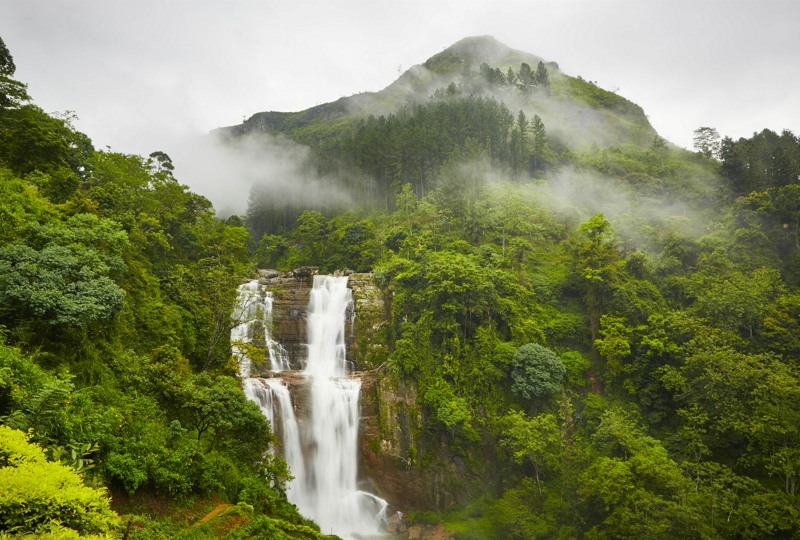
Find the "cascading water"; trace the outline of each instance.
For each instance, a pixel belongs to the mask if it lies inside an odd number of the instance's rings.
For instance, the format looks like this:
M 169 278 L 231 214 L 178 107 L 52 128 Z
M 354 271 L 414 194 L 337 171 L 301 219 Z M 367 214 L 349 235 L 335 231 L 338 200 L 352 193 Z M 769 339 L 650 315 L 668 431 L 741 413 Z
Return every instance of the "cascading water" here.
M 288 389 L 280 379 L 263 379 L 250 377 L 252 362 L 247 353 L 246 348 L 239 345 L 252 343 L 255 325 L 262 324 L 272 372 L 282 372 L 290 369 L 288 356 L 284 348 L 271 337 L 273 295 L 256 280 L 239 285 L 237 303 L 233 315 L 234 322 L 238 323 L 231 329 L 232 352 L 238 360 L 239 374 L 243 381 L 243 391 L 248 398 L 258 404 L 274 430 L 279 425 L 282 432 L 283 455 L 294 477 L 288 487 L 289 491 L 297 490 L 297 485 L 304 484 L 304 465 L 299 435 L 299 430 Z
M 306 427 L 301 433 L 292 405 L 289 390 L 281 379 L 244 379 L 245 393 L 260 406 L 281 439 L 283 453 L 294 479 L 287 488 L 287 496 L 303 514 L 317 522 L 324 533 L 335 533 L 346 540 L 378 535 L 380 526 L 386 522 L 386 501 L 372 494 L 357 489 L 357 474 L 360 380 L 348 378 L 345 341 L 345 323 L 348 311 L 352 308 L 352 294 L 347 285 L 348 277 L 314 276 L 307 315 L 308 357 L 303 375 L 310 387 L 310 417 L 302 424 Z M 270 337 L 268 331 L 271 314 L 271 302 L 264 302 L 266 338 L 269 349 L 282 350 Z M 240 357 L 240 371 L 249 363 Z M 246 299 L 242 291 L 240 286 L 240 299 Z M 232 332 L 232 340 L 237 330 L 237 326 Z
M 272 338 L 270 333 L 270 329 L 272 325 L 272 310 L 274 297 L 272 291 L 266 291 L 264 301 L 264 317 L 265 339 L 270 360 L 271 371 L 278 372 L 290 370 L 291 368 L 287 352 L 283 346 Z
M 238 359 L 239 374 L 242 379 L 249 377 L 252 363 L 244 348 L 239 344 L 247 344 L 252 342 L 253 330 L 255 324 L 258 320 L 259 307 L 262 303 L 259 295 L 260 285 L 256 279 L 239 286 L 237 300 L 232 317 L 235 324 L 231 331 L 232 354 Z
M 232 317 L 235 324 L 231 331 L 232 353 L 238 360 L 239 374 L 242 379 L 246 379 L 250 376 L 252 361 L 241 344 L 251 344 L 255 327 L 260 324 L 264 330 L 265 343 L 270 360 L 270 371 L 279 372 L 291 369 L 288 356 L 285 349 L 270 336 L 270 329 L 272 322 L 272 314 L 273 294 L 260 284 L 258 280 L 252 280 L 239 286 L 237 300 Z

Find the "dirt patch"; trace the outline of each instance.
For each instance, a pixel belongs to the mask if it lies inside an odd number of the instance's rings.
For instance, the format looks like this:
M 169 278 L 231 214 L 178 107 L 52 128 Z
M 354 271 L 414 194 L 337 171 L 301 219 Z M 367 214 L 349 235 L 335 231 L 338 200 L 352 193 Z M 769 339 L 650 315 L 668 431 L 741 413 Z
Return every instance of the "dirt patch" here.
M 215 508 L 208 513 L 202 518 L 193 525 L 191 526 L 193 527 L 207 522 L 228 509 L 233 505 L 230 504 L 218 504 Z

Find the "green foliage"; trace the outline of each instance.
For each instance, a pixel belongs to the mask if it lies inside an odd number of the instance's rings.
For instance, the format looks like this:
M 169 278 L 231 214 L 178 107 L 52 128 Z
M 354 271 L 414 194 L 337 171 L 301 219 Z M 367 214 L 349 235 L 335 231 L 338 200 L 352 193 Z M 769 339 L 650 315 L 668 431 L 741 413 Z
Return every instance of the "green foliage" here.
M 272 518 L 262 515 L 255 518 L 247 525 L 238 529 L 224 537 L 233 540 L 241 540 L 261 538 L 268 538 L 278 540 L 340 540 L 337 536 L 321 534 L 318 529 L 304 524 L 296 524 L 277 519 Z
M 797 184 L 800 173 L 800 142 L 794 134 L 785 129 L 780 135 L 770 130 L 766 129 L 748 139 L 740 138 L 737 142 L 727 137 L 722 140 L 719 153 L 722 163 L 721 168 L 727 184 L 736 195 L 746 195 L 755 191 L 761 191 L 771 188 Z
M 255 252 L 256 262 L 259 268 L 276 268 L 279 264 L 279 262 L 286 253 L 289 247 L 289 242 L 282 236 L 265 234 L 260 239 Z
M 14 81 L 0 75 L 0 124 L 3 128 L 0 132 L 0 161 L 16 173 L 22 175 L 38 171 L 49 174 L 63 175 L 63 168 L 81 177 L 85 171 L 84 162 L 94 151 L 88 138 L 72 128 L 69 121 L 48 115 L 38 107 L 31 105 L 15 106 L 4 108 L 4 102 L 12 101 L 19 102 L 24 100 L 24 86 L 13 86 Z M 5 91 L 10 91 L 10 95 L 3 96 Z
M 30 99 L 26 92 L 26 85 L 11 78 L 14 74 L 16 70 L 16 66 L 9 50 L 0 37 L 0 111 L 7 108 L 12 108 L 17 106 L 21 103 Z
M 116 223 L 88 214 L 78 214 L 70 218 L 62 225 L 39 225 L 34 222 L 19 229 L 21 239 L 0 248 L 0 298 L 3 306 L 0 315 L 10 322 L 27 321 L 40 327 L 73 328 L 89 323 L 108 320 L 121 309 L 124 293 L 111 279 L 125 269 L 121 254 L 128 244 L 127 238 Z
M 586 373 L 590 366 L 590 361 L 583 355 L 576 351 L 567 351 L 559 355 L 564 366 L 567 380 L 570 385 L 576 387 L 584 387 L 587 383 Z
M 570 95 L 579 100 L 600 109 L 613 111 L 619 114 L 635 118 L 639 118 L 643 116 L 644 112 L 639 106 L 619 95 L 601 88 L 592 82 L 577 78 L 566 78 L 562 80 L 566 85 L 566 90 Z
M 266 450 L 272 439 L 267 422 L 256 404 L 246 399 L 235 379 L 223 376 L 212 379 L 203 373 L 192 377 L 180 390 L 182 415 L 186 420 L 186 425 L 196 432 L 197 440 L 206 440 L 210 448 L 224 449 L 232 455 L 241 458 L 243 462 L 250 460 L 257 460 Z
M 28 438 L 24 433 L 0 425 L 0 483 L 4 487 L 0 494 L 0 521 L 4 530 L 16 534 L 38 534 L 51 532 L 53 525 L 74 533 L 102 535 L 110 533 L 119 523 L 119 517 L 110 510 L 108 499 L 103 491 L 85 486 L 79 474 L 69 467 L 47 461 L 42 449 L 28 442 Z
M 555 530 L 555 520 L 553 514 L 542 512 L 539 500 L 539 493 L 531 479 L 525 478 L 518 487 L 506 490 L 502 497 L 493 506 L 493 518 L 495 522 L 495 530 L 508 540 L 531 540 L 548 536 L 553 534 Z
M 533 466 L 537 491 L 539 496 L 543 496 L 542 476 L 556 469 L 559 461 L 560 431 L 554 414 L 541 414 L 529 419 L 521 412 L 515 411 L 508 414 L 503 421 L 506 431 L 504 444 L 511 452 L 515 461 L 519 463 L 528 462 Z
M 657 441 L 642 434 L 631 415 L 612 409 L 605 413 L 595 435 L 595 443 L 607 455 L 597 458 L 582 475 L 580 493 L 591 512 L 589 520 L 598 522 L 588 532 L 595 537 L 634 538 L 648 537 L 657 538 L 672 538 L 685 535 L 702 538 L 712 533 L 698 505 L 699 501 L 691 483 L 682 473 L 677 463 L 669 458 L 666 451 Z
M 431 406 L 437 419 L 453 433 L 457 427 L 469 431 L 471 428 L 471 415 L 466 402 L 463 398 L 456 396 L 451 386 L 442 380 L 438 380 L 434 385 L 430 386 L 423 397 L 425 403 Z
M 286 499 L 287 465 L 266 450 L 274 438 L 258 408 L 246 400 L 233 375 L 228 337 L 237 284 L 255 267 L 371 271 L 385 296 L 388 319 L 376 332 L 388 354 L 381 384 L 401 390 L 403 457 L 409 473 L 427 477 L 437 501 L 462 503 L 442 514 L 420 512 L 417 520 L 443 523 L 465 538 L 794 538 L 800 529 L 797 484 L 800 473 L 800 292 L 800 186 L 797 136 L 765 130 L 748 139 L 722 139 L 718 154 L 713 130 L 702 131 L 701 155 L 671 147 L 655 134 L 640 108 L 621 97 L 512 50 L 494 65 L 466 66 L 480 40 L 470 40 L 428 64 L 448 80 L 438 90 L 409 72 L 407 81 L 432 99 L 405 105 L 375 95 L 372 111 L 394 110 L 385 116 L 349 116 L 344 101 L 296 113 L 264 113 L 253 120 L 312 147 L 317 174 L 355 196 L 356 205 L 345 213 L 328 200 L 312 207 L 254 191 L 247 217 L 218 220 L 209 201 L 177 182 L 171 157 L 158 150 L 146 157 L 94 151 L 91 141 L 73 128 L 74 114 L 48 115 L 28 101 L 24 85 L 10 78 L 16 66 L 0 40 L 0 324 L 0 423 L 26 430 L 45 452 L 20 439 L 0 459 L 2 473 L 35 465 L 37 476 L 19 476 L 12 518 L 37 537 L 109 536 L 116 522 L 105 500 L 80 482 L 127 492 L 133 512 L 129 537 L 324 538 Z M 164 501 L 211 497 L 239 503 L 224 522 L 186 529 L 185 515 L 143 517 L 144 494 Z M 558 204 L 562 178 L 595 181 L 625 208 L 599 208 L 576 197 Z M 44 477 L 66 481 L 56 497 L 82 492 L 95 510 L 19 502 L 53 486 Z M 41 520 L 18 517 L 39 507 Z
M 694 131 L 693 144 L 698 153 L 708 158 L 715 158 L 719 157 L 720 149 L 720 136 L 718 132 L 715 128 L 707 127 L 700 127 Z
M 558 392 L 564 379 L 566 371 L 563 363 L 556 353 L 538 344 L 529 343 L 520 347 L 514 355 L 512 369 L 512 392 L 527 400 L 548 396 Z

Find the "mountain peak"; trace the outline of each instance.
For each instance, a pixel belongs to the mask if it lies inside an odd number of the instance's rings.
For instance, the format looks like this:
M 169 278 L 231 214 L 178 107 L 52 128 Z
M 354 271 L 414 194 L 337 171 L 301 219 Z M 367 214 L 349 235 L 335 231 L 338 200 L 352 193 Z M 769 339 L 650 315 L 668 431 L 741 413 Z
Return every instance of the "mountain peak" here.
M 512 66 L 516 69 L 522 62 L 526 62 L 533 66 L 543 59 L 537 56 L 512 49 L 491 36 L 472 36 L 464 38 L 437 54 L 428 59 L 423 65 L 432 72 L 443 74 L 451 73 L 461 69 L 466 65 L 476 66 L 485 63 L 491 66 L 504 68 Z
M 494 53 L 494 55 L 500 55 L 508 53 L 511 49 L 507 46 L 492 36 L 486 35 L 481 36 L 469 36 L 462 39 L 450 46 L 446 50 L 468 54 L 478 55 L 490 53 Z

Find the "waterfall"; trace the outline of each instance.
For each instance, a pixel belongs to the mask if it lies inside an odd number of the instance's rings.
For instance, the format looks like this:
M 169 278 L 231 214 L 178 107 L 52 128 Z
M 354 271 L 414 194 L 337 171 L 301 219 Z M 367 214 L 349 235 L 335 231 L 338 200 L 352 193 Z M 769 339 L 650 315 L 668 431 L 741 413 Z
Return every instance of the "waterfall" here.
M 264 317 L 263 322 L 265 330 L 265 340 L 270 360 L 271 371 L 276 372 L 286 371 L 291 369 L 287 352 L 283 346 L 272 338 L 270 331 L 272 324 L 272 309 L 274 297 L 272 291 L 266 291 L 264 301 Z
M 347 315 L 353 308 L 352 292 L 347 286 L 348 277 L 314 276 L 307 314 L 308 358 L 302 375 L 310 391 L 307 418 L 297 421 L 288 388 L 280 378 L 244 380 L 245 393 L 259 405 L 280 438 L 282 453 L 294 478 L 287 490 L 287 498 L 297 506 L 301 513 L 317 522 L 323 532 L 339 535 L 346 540 L 378 535 L 380 526 L 386 523 L 387 502 L 370 493 L 357 489 L 358 447 L 361 380 L 348 378 L 346 357 L 345 330 Z M 284 350 L 277 342 L 274 350 Z M 240 371 L 245 363 L 240 356 Z M 271 321 L 265 320 L 265 327 L 269 328 Z M 272 339 L 267 332 L 266 339 L 268 344 Z M 233 340 L 236 328 L 230 333 Z
M 252 365 L 252 359 L 247 355 L 246 348 L 239 345 L 252 343 L 255 326 L 263 326 L 265 342 L 270 360 L 270 370 L 274 372 L 286 371 L 291 369 L 287 352 L 282 346 L 271 337 L 273 294 L 256 280 L 252 280 L 239 286 L 236 304 L 232 316 L 234 326 L 231 331 L 232 352 L 239 364 L 239 375 L 243 380 L 250 376 Z

